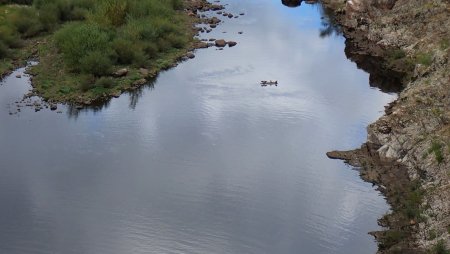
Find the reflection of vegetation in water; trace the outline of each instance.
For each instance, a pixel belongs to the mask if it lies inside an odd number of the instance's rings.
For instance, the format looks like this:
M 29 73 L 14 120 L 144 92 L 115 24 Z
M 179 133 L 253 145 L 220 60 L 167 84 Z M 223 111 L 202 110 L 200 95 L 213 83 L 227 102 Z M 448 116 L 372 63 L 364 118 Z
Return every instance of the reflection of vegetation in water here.
M 108 108 L 111 102 L 111 98 L 107 98 L 109 99 L 102 100 L 85 107 L 81 108 L 77 105 L 73 104 L 69 104 L 67 107 L 67 113 L 69 117 L 74 119 L 78 118 L 79 114 L 82 112 L 86 112 L 90 111 L 95 113 Z M 135 109 L 140 99 L 144 95 L 144 91 L 153 90 L 154 88 L 154 84 L 156 83 L 157 77 L 150 79 L 147 84 L 139 87 L 127 93 L 129 97 L 129 109 Z
M 131 109 L 135 109 L 137 105 L 140 98 L 142 97 L 144 93 L 144 89 L 147 90 L 152 90 L 154 89 L 154 85 L 156 82 L 157 78 L 154 78 L 148 82 L 149 83 L 144 86 L 142 86 L 134 90 L 129 92 L 129 100 L 130 98 L 129 106 Z
M 319 7 L 320 12 L 322 16 L 321 25 L 322 23 L 322 29 L 321 27 L 319 36 L 322 38 L 328 37 L 332 35 L 342 35 L 342 32 L 340 26 L 338 26 L 335 20 L 334 14 L 333 10 L 326 8 L 319 4 L 317 4 Z
M 320 31 L 319 37 L 324 38 L 333 35 L 342 35 L 342 33 L 340 28 L 335 21 L 334 12 L 333 10 L 329 8 L 325 8 L 319 1 L 306 1 L 307 4 L 311 5 L 316 6 L 321 15 L 321 23 L 322 27 Z M 282 4 L 289 7 L 297 7 L 301 5 L 302 1 L 303 0 L 282 0 Z

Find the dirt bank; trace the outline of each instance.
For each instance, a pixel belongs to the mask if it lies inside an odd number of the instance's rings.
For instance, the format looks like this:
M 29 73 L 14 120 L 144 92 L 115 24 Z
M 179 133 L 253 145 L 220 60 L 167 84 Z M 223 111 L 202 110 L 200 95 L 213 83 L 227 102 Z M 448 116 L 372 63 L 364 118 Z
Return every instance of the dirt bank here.
M 397 100 L 386 107 L 385 115 L 367 128 L 368 134 L 367 142 L 360 149 L 346 152 L 329 152 L 328 157 L 345 160 L 350 164 L 361 168 L 361 174 L 364 179 L 377 185 L 392 206 L 393 212 L 380 220 L 380 224 L 389 227 L 388 231 L 373 233 L 379 242 L 380 253 L 447 253 L 450 247 L 450 69 L 448 61 L 450 54 L 450 1 L 438 0 L 353 0 L 347 1 L 323 0 L 326 11 L 331 14 L 330 19 L 338 25 L 346 38 L 346 52 L 349 58 L 371 74 L 370 83 L 386 91 L 401 91 Z

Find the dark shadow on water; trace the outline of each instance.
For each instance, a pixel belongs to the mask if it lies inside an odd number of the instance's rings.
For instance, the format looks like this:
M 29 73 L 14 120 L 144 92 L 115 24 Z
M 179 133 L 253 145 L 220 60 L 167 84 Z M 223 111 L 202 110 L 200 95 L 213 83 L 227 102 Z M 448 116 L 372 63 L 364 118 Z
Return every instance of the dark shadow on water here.
M 356 64 L 358 68 L 363 70 L 369 74 L 369 83 L 371 87 L 375 87 L 386 93 L 397 93 L 401 92 L 403 88 L 402 81 L 404 77 L 403 73 L 398 72 L 386 69 L 383 65 L 383 59 L 379 57 L 355 53 L 358 52 L 353 42 L 347 39 L 345 49 L 346 57 Z
M 155 84 L 157 80 L 158 76 L 156 76 L 156 77 L 150 80 L 147 84 L 136 89 L 132 91 L 127 92 L 127 93 L 129 96 L 129 108 L 134 109 L 135 109 L 140 99 L 143 95 L 144 93 L 144 89 L 153 90 L 155 89 Z
M 337 23 L 333 14 L 332 10 L 327 8 L 323 8 L 323 6 L 317 2 L 318 3 L 314 3 L 319 6 L 319 8 L 321 15 L 321 23 L 322 27 L 319 31 L 319 34 L 320 38 L 325 38 L 333 35 L 338 36 L 343 36 L 343 34 L 341 28 Z
M 364 50 L 360 50 L 357 45 L 351 39 L 346 39 L 345 46 L 345 53 L 347 58 L 356 64 L 358 68 L 363 70 L 369 74 L 369 83 L 371 87 L 377 88 L 386 93 L 398 93 L 403 89 L 402 82 L 404 75 L 403 73 L 387 70 L 381 57 L 376 57 L 365 54 L 363 54 Z M 336 20 L 334 10 L 325 7 L 321 4 L 317 2 L 321 15 L 323 29 L 321 27 L 319 35 L 322 39 L 333 35 L 338 36 L 344 36 L 342 29 Z
M 67 114 L 69 118 L 77 119 L 81 112 L 94 112 L 94 114 L 108 108 L 111 102 L 112 98 L 95 102 L 88 106 L 84 106 L 83 108 L 79 108 L 79 106 L 74 104 L 69 104 L 67 107 Z M 157 80 L 158 75 L 150 80 L 146 84 L 135 89 L 123 93 L 121 96 L 128 95 L 129 97 L 129 109 L 135 109 L 140 99 L 143 95 L 145 90 L 152 90 L 155 88 L 155 84 Z
M 321 23 L 322 27 L 319 32 L 319 36 L 322 38 L 328 37 L 333 35 L 340 36 L 342 35 L 342 30 L 341 32 L 340 26 L 336 25 L 336 23 L 333 18 L 334 18 L 333 11 L 330 9 L 323 8 L 319 1 L 315 0 L 309 0 L 304 2 L 307 4 L 317 6 L 319 11 L 321 15 Z M 292 8 L 301 6 L 301 5 L 304 0 L 281 0 L 282 4 L 285 6 Z

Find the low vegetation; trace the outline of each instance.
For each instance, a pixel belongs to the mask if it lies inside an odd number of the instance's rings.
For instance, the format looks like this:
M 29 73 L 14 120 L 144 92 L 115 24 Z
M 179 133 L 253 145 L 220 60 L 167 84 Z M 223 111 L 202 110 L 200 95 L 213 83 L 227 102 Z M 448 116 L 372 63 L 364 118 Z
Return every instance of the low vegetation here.
M 15 61 L 26 59 L 33 52 L 39 56 L 40 64 L 30 71 L 37 76 L 33 79 L 36 90 L 44 97 L 58 101 L 69 101 L 74 98 L 85 97 L 88 101 L 107 91 L 116 93 L 124 87 L 113 90 L 117 86 L 124 86 L 144 77 L 138 75 L 138 68 L 150 69 L 147 73 L 153 73 L 162 68 L 167 68 L 185 51 L 192 39 L 192 34 L 187 17 L 180 12 L 183 8 L 183 0 L 33 0 L 18 0 L 12 1 L 0 0 L 0 73 L 4 73 L 15 66 Z M 114 81 L 110 76 L 116 70 L 127 66 L 131 75 Z
M 445 244 L 443 240 L 440 240 L 433 248 L 430 252 L 432 254 L 450 254 L 450 250 L 446 248 Z

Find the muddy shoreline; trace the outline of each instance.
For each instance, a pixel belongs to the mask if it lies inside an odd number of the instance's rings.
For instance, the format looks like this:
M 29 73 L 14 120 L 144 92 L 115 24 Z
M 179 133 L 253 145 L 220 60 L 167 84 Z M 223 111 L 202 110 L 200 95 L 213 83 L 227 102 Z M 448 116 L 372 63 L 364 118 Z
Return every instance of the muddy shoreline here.
M 449 54 L 448 44 L 450 3 L 443 1 L 432 1 L 428 3 L 421 1 L 378 1 L 362 0 L 343 2 L 332 0 L 322 0 L 325 12 L 346 38 L 346 55 L 361 68 L 369 72 L 371 86 L 375 86 L 386 92 L 399 92 L 399 99 L 386 106 L 385 115 L 367 128 L 368 134 L 367 142 L 358 149 L 350 151 L 335 151 L 327 153 L 328 157 L 342 160 L 359 169 L 363 180 L 373 183 L 383 193 L 392 208 L 392 212 L 379 220 L 380 225 L 386 227 L 386 231 L 372 232 L 379 245 L 379 253 L 447 253 L 450 246 L 450 193 L 449 182 L 450 170 L 448 157 L 450 146 L 449 117 L 450 99 L 449 94 L 450 82 L 448 62 Z

